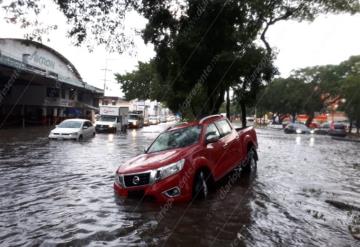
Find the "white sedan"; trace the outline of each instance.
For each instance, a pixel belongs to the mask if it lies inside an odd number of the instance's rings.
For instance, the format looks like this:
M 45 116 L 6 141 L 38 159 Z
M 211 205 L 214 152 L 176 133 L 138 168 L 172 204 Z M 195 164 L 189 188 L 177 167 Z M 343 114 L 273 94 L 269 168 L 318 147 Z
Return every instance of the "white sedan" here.
M 67 119 L 69 120 L 65 120 L 58 125 L 57 124 L 56 128 L 51 131 L 49 135 L 49 139 L 63 139 L 80 140 L 91 137 L 95 136 L 95 128 L 89 120 L 83 119 Z

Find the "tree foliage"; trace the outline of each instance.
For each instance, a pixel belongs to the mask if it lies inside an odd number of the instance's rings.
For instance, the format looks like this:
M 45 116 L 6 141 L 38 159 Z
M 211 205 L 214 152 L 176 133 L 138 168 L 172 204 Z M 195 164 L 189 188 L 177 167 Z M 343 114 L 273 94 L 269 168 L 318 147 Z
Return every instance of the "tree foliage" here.
M 347 114 L 350 120 L 359 122 L 360 108 L 360 56 L 353 56 L 338 65 L 330 65 L 309 67 L 295 71 L 289 78 L 282 78 L 274 80 L 267 88 L 263 89 L 260 97 L 259 108 L 264 111 L 269 111 L 282 114 L 289 114 L 304 113 L 310 116 L 309 123 L 316 112 L 334 111 L 334 105 L 338 105 L 340 110 L 344 110 Z
M 324 13 L 349 13 L 353 14 L 359 12 L 359 0 L 295 0 L 291 1 L 285 0 L 187 0 L 181 1 L 173 0 L 53 0 L 70 24 L 69 36 L 75 39 L 78 45 L 82 44 L 89 40 L 98 44 L 106 44 L 109 49 L 122 52 L 132 43 L 132 39 L 126 35 L 124 25 L 126 14 L 135 10 L 149 21 L 142 33 L 145 42 L 153 43 L 156 53 L 153 63 L 156 69 L 157 79 L 153 84 L 155 96 L 158 100 L 165 102 L 173 111 L 187 112 L 191 110 L 193 116 L 200 116 L 217 112 L 224 100 L 224 94 L 231 86 L 236 93 L 237 100 L 243 107 L 252 103 L 265 81 L 269 81 L 276 72 L 272 64 L 274 57 L 271 46 L 266 38 L 266 34 L 270 27 L 280 21 L 292 19 L 301 20 L 312 20 L 318 15 Z M 14 22 L 20 21 L 26 24 L 26 18 L 32 10 L 35 15 L 42 11 L 41 0 L 17 0 L 2 4 L 7 11 L 9 21 Z M 263 47 L 259 47 L 258 39 L 263 41 Z M 260 61 L 267 61 L 265 66 L 260 66 Z M 139 96 L 143 97 L 143 90 L 139 90 Z M 125 89 L 131 80 L 126 80 Z
M 119 83 L 124 94 L 126 99 L 129 100 L 135 99 L 137 98 L 143 100 L 150 99 L 154 98 L 151 92 L 154 88 L 154 84 L 156 83 L 156 73 L 154 69 L 153 63 L 149 62 L 149 63 L 138 62 L 137 69 L 131 72 L 127 73 L 123 75 L 117 73 L 115 76 L 116 81 Z

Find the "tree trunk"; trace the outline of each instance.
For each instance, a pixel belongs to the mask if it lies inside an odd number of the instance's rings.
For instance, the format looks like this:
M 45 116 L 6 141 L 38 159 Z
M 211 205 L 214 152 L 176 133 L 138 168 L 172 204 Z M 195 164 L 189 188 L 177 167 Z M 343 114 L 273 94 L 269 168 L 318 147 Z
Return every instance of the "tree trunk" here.
M 226 115 L 229 120 L 230 120 L 230 92 L 229 87 L 226 91 L 227 95 L 226 102 Z
M 312 122 L 314 118 L 314 112 L 311 112 L 309 115 L 309 116 L 306 122 L 306 126 L 309 127 Z
M 350 121 L 348 133 L 350 134 L 352 131 L 353 125 L 353 121 L 351 118 Z
M 246 119 L 246 106 L 244 102 L 240 102 L 241 111 L 241 115 L 242 127 L 246 127 L 247 124 Z
M 292 114 L 292 123 L 295 123 L 296 113 L 292 113 L 291 116 Z
M 215 96 L 215 98 L 211 111 L 210 110 L 209 114 L 218 114 L 219 112 L 219 110 L 224 101 L 225 91 L 226 90 L 221 90 L 220 93 L 219 97 Z

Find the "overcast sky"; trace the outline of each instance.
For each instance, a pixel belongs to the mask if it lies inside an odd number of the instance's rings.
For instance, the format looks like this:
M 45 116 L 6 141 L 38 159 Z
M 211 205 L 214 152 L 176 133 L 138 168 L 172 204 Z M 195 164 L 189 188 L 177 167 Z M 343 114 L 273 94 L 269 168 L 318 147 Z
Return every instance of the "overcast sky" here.
M 330 15 L 318 17 L 314 22 L 304 22 L 300 23 L 292 21 L 282 22 L 278 23 L 270 29 L 267 36 L 272 46 L 277 49 L 278 53 L 276 63 L 282 76 L 288 76 L 292 70 L 309 66 L 329 64 L 337 64 L 353 55 L 360 55 L 360 15 L 351 16 L 349 15 Z M 120 95 L 119 85 L 115 84 L 113 74 L 117 72 L 122 73 L 134 70 L 138 61 L 147 61 L 155 55 L 151 45 L 145 45 L 140 37 L 135 40 L 134 54 L 108 54 L 103 47 L 97 47 L 92 53 L 85 47 L 75 47 L 66 36 L 66 27 L 65 20 L 57 10 L 49 8 L 43 14 L 43 18 L 48 20 L 51 15 L 51 20 L 59 26 L 59 29 L 53 32 L 49 35 L 50 41 L 43 40 L 43 43 L 53 48 L 65 56 L 73 63 L 80 73 L 85 81 L 100 88 L 103 88 L 105 74 L 103 69 L 106 67 L 112 71 L 107 71 L 107 95 Z M 4 19 L 0 19 L 1 38 L 22 38 L 26 30 L 20 29 L 19 27 L 6 23 Z M 141 29 L 147 21 L 135 13 L 129 15 L 126 21 L 126 25 L 130 28 L 134 28 Z

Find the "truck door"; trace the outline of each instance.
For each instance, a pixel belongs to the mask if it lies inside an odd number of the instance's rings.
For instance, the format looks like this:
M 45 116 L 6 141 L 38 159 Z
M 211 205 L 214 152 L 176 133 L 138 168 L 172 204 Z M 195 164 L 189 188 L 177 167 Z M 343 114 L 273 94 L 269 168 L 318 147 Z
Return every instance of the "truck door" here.
M 220 140 L 221 136 L 219 131 L 215 124 L 209 124 L 207 127 L 205 134 L 205 143 L 208 138 L 212 138 L 214 137 L 218 139 L 220 139 L 216 142 L 206 144 L 206 155 L 205 155 L 208 161 L 211 162 L 210 166 L 212 170 L 212 174 L 214 175 L 215 180 L 217 180 L 223 176 L 221 169 L 221 162 L 223 150 L 223 145 L 221 141 Z
M 223 145 L 223 150 L 221 162 L 221 169 L 224 173 L 224 175 L 226 174 L 233 169 L 234 169 L 238 162 L 238 158 L 237 145 L 238 138 L 237 131 L 233 130 L 231 126 L 227 120 L 223 119 L 223 120 L 218 121 L 215 123 L 220 132 L 222 145 Z

